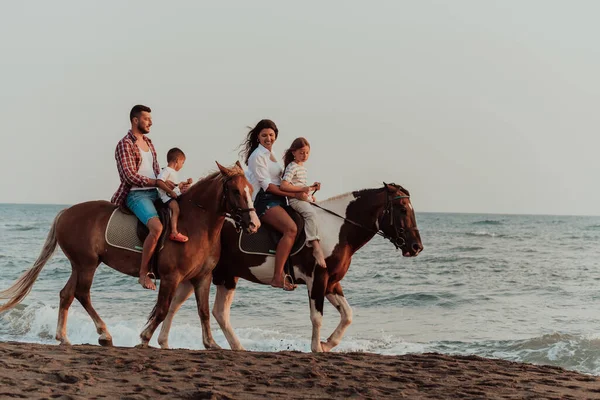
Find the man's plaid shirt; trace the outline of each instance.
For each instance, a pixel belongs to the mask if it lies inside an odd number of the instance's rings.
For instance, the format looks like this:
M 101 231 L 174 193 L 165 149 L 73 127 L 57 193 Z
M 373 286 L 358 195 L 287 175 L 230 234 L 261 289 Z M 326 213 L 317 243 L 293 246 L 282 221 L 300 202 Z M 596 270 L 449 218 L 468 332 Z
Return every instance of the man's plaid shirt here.
M 149 178 L 139 175 L 138 171 L 142 161 L 141 153 L 139 147 L 135 144 L 136 138 L 130 129 L 125 137 L 118 142 L 115 152 L 115 156 L 117 167 L 121 182 L 120 186 L 112 198 L 111 202 L 120 206 L 124 205 L 127 196 L 132 186 L 140 187 L 144 187 L 148 186 Z M 153 156 L 153 170 L 158 177 L 160 170 L 155 149 L 150 139 L 144 135 L 143 138 L 148 145 Z

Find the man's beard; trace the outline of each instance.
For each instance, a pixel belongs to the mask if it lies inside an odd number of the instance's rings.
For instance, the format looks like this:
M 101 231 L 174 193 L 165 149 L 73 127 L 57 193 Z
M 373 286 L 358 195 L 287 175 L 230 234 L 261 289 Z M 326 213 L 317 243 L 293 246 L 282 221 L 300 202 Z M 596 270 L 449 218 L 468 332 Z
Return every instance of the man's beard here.
M 138 124 L 137 129 L 143 134 L 148 134 L 150 130 L 146 128 L 139 123 Z

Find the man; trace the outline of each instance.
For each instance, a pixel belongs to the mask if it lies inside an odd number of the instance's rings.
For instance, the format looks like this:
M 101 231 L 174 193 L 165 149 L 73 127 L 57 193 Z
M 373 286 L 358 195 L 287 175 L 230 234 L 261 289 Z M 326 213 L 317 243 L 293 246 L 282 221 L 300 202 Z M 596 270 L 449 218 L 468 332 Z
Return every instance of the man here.
M 156 290 L 156 286 L 149 275 L 153 275 L 149 270 L 149 261 L 154 251 L 163 228 L 153 202 L 158 198 L 157 186 L 166 191 L 172 190 L 175 186 L 172 182 L 165 182 L 156 179 L 160 171 L 155 149 L 150 139 L 146 136 L 150 131 L 152 124 L 151 109 L 143 105 L 136 105 L 131 109 L 130 116 L 131 127 L 126 136 L 119 141 L 116 148 L 115 155 L 117 167 L 121 182 L 117 191 L 112 197 L 111 202 L 121 207 L 126 206 L 148 227 L 149 233 L 143 244 L 142 258 L 139 276 L 139 283 L 146 289 Z

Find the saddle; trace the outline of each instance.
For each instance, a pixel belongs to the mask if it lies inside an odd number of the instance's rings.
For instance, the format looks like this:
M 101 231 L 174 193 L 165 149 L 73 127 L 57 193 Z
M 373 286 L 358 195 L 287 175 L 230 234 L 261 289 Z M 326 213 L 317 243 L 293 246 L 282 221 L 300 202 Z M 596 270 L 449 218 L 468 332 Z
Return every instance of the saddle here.
M 109 221 L 105 233 L 105 239 L 108 244 L 114 247 L 139 253 L 141 253 L 143 248 L 143 243 L 149 233 L 148 229 L 127 207 L 119 207 L 113 211 Z M 159 277 L 157 265 L 158 257 L 158 253 L 163 249 L 165 241 L 169 232 L 171 215 L 168 206 L 158 199 L 154 204 L 158 213 L 161 222 L 163 226 L 163 230 L 160 237 L 155 251 L 150 261 L 150 269 L 158 279 Z
M 283 235 L 267 224 L 262 224 L 257 233 L 249 234 L 242 230 L 239 236 L 239 247 L 240 251 L 247 254 L 275 256 L 277 244 Z M 284 206 L 285 209 L 297 225 L 297 236 L 289 256 L 295 255 L 305 247 L 306 237 L 304 227 L 305 222 L 301 215 L 288 206 Z

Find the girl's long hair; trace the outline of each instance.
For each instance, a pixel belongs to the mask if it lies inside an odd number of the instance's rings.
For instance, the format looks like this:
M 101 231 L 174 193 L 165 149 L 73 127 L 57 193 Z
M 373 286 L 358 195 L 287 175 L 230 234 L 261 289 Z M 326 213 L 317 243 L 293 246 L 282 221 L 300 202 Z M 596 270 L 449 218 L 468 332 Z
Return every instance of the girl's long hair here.
M 259 133 L 264 129 L 272 129 L 275 133 L 275 137 L 278 138 L 278 129 L 276 125 L 272 120 L 267 119 L 263 119 L 257 123 L 255 127 L 250 129 L 244 142 L 240 145 L 241 149 L 239 155 L 244 161 L 247 166 L 248 164 L 248 160 L 253 151 L 257 148 L 259 144 L 258 137 Z
M 285 151 L 283 159 L 284 161 L 284 168 L 286 168 L 293 160 L 294 162 L 294 157 L 293 152 L 306 146 L 310 147 L 310 145 L 308 141 L 303 137 L 297 137 L 292 143 L 289 148 Z

